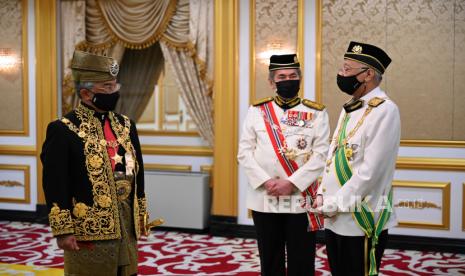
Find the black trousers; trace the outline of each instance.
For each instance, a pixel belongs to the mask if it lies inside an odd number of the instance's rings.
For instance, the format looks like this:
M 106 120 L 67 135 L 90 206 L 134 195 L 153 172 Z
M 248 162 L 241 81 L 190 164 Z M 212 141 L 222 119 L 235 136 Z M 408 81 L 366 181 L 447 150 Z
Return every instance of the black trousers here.
M 306 275 L 314 275 L 315 265 L 315 232 L 308 232 L 308 220 L 306 214 L 290 214 L 266 213 L 251 211 L 257 234 L 257 239 L 260 258 L 261 270 L 261 276 L 268 276 L 273 275 L 286 276 L 286 249 L 287 251 L 287 275 L 291 276 Z
M 360 275 L 361 276 L 365 275 L 365 236 L 341 236 L 327 229 L 325 231 L 326 249 L 331 272 L 333 276 L 346 275 L 356 276 Z M 377 268 L 379 273 L 380 264 L 388 238 L 388 230 L 383 230 L 378 239 L 378 243 L 375 251 Z M 371 241 L 368 239 L 368 253 L 371 247 Z M 367 252 L 367 267 L 369 270 L 369 255 Z

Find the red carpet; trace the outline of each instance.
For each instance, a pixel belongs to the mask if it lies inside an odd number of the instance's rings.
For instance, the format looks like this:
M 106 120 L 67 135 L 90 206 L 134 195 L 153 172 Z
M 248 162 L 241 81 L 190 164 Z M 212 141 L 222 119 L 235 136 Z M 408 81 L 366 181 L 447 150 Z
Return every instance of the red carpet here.
M 147 238 L 142 239 L 139 243 L 139 275 L 259 275 L 259 262 L 256 241 L 252 239 L 227 238 L 171 232 L 155 231 Z M 58 249 L 47 226 L 36 224 L 12 222 L 0 222 L 0 263 L 19 264 L 61 268 L 63 264 L 62 251 Z M 465 255 L 457 254 L 394 250 L 386 250 L 381 269 L 382 275 L 465 275 Z M 316 263 L 317 275 L 330 275 L 324 246 L 318 246 Z

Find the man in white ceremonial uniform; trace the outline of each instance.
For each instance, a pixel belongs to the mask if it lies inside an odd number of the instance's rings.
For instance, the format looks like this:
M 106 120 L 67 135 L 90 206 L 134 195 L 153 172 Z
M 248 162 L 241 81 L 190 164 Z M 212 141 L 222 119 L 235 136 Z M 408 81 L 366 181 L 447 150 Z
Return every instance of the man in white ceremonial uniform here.
M 328 116 L 324 106 L 309 100 L 299 98 L 298 93 L 300 85 L 300 66 L 295 54 L 291 55 L 274 55 L 270 58 L 269 79 L 271 88 L 276 91 L 277 96 L 262 99 L 249 108 L 244 124 L 239 145 L 238 160 L 243 167 L 249 183 L 247 190 L 247 206 L 252 212 L 252 216 L 256 227 L 262 275 L 286 275 L 286 258 L 287 260 L 287 275 L 314 275 L 315 243 L 315 231 L 322 228 L 324 218 L 320 215 L 306 212 L 305 205 L 310 206 L 315 198 L 318 186 L 318 179 L 324 168 L 329 142 L 329 127 Z
M 386 245 L 388 233 L 387 229 L 396 225 L 395 215 L 392 211 L 392 182 L 400 139 L 400 117 L 398 107 L 379 87 L 384 72 L 391 60 L 385 52 L 376 46 L 355 42 L 351 42 L 344 56 L 344 63 L 337 76 L 337 83 L 340 90 L 352 96 L 351 100 L 344 105 L 330 145 L 326 167 L 314 206 L 325 215 L 325 229 L 327 252 L 332 275 L 374 275 L 378 273 L 381 259 Z

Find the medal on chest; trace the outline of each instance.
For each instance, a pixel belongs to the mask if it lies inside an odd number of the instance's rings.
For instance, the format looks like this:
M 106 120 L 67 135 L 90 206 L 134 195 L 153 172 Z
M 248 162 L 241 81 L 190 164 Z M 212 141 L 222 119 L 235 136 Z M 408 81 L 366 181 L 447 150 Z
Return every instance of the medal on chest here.
M 308 143 L 304 137 L 301 137 L 297 139 L 296 146 L 299 150 L 303 150 L 307 147 Z
M 309 112 L 305 112 L 292 110 L 288 110 L 284 116 L 281 120 L 282 123 L 289 126 L 307 127 L 311 127 L 311 121 L 313 117 L 313 113 Z

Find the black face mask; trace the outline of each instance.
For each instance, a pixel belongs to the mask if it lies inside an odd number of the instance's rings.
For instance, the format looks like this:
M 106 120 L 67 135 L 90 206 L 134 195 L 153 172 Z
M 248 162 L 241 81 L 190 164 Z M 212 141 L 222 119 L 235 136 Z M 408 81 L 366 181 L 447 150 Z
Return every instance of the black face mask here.
M 288 80 L 284 81 L 276 82 L 277 94 L 283 98 L 288 99 L 294 98 L 298 93 L 300 88 L 300 80 Z
M 113 111 L 115 108 L 118 101 L 120 94 L 119 90 L 115 92 L 110 94 L 99 93 L 95 93 L 93 98 L 92 99 L 92 103 L 98 108 L 104 111 Z
M 359 82 L 356 77 L 361 74 L 368 70 L 369 69 L 366 69 L 362 71 L 355 75 L 349 76 L 342 76 L 338 74 L 337 77 L 337 84 L 340 90 L 348 94 L 349 95 L 353 95 L 356 90 L 363 84 L 363 82 Z

